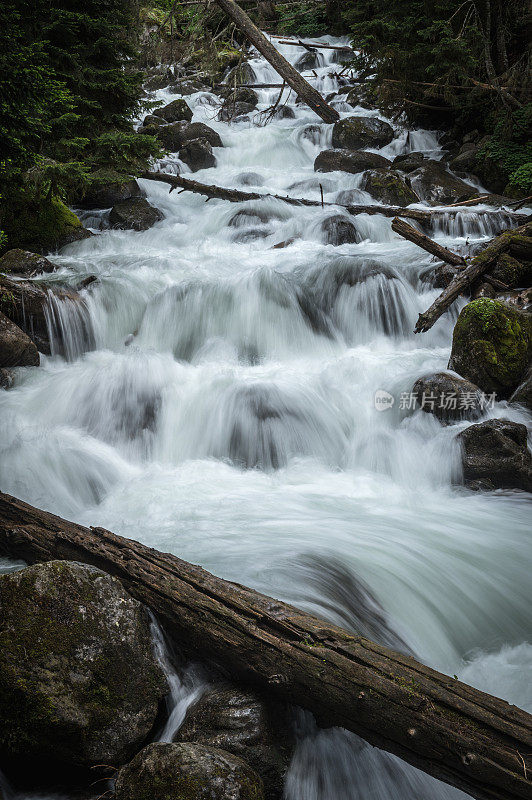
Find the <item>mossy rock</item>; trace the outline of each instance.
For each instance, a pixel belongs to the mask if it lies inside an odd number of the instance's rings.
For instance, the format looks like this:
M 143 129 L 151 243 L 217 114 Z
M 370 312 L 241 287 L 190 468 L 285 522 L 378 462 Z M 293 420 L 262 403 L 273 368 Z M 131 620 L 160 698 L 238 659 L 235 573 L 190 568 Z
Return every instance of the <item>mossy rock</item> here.
M 90 232 L 85 229 L 76 215 L 60 200 L 55 198 L 38 202 L 17 202 L 7 212 L 3 221 L 3 229 L 8 238 L 8 245 L 10 249 L 17 248 L 43 254 L 58 250 L 65 245 L 91 236 Z
M 179 744 L 155 743 L 147 746 L 126 766 L 120 770 L 115 789 L 115 800 L 264 800 L 263 785 L 259 776 L 241 759 L 222 750 L 197 744 L 183 743 Z
M 378 148 L 390 143 L 394 136 L 393 128 L 389 124 L 374 117 L 351 116 L 334 123 L 332 141 L 333 148 L 344 148 L 355 150 L 367 147 Z
M 166 682 L 154 656 L 148 621 L 143 607 L 126 593 L 118 581 L 96 568 L 72 562 L 52 561 L 0 577 L 0 751 L 3 758 L 34 765 L 34 760 L 74 768 L 84 768 L 98 764 L 118 765 L 128 760 L 150 734 L 166 689 Z
M 385 204 L 396 206 L 405 207 L 412 203 L 419 202 L 419 198 L 413 190 L 409 187 L 398 173 L 392 170 L 378 169 L 367 171 L 364 175 L 361 184 L 361 188 L 367 192 L 375 199 Z
M 498 258 L 495 267 L 490 273 L 492 277 L 503 282 L 510 288 L 526 288 L 531 285 L 532 273 L 532 261 L 521 261 L 515 258 L 509 253 L 503 253 Z
M 183 121 L 191 122 L 193 116 L 193 112 L 184 99 L 180 98 L 172 101 L 168 104 L 160 108 L 156 108 L 156 116 L 161 118 L 170 124 L 172 122 Z
M 134 177 L 121 174 L 113 170 L 102 169 L 90 174 L 90 181 L 82 196 L 76 199 L 75 204 L 84 209 L 109 208 L 121 201 L 134 197 L 141 197 L 143 193 Z M 164 124 L 163 119 L 160 124 Z
M 461 312 L 454 329 L 452 351 L 448 367 L 479 386 L 487 394 L 495 393 L 498 398 L 508 398 L 521 382 L 532 355 L 532 316 L 499 301 L 486 298 L 480 298 L 468 304 Z
M 55 270 L 55 265 L 44 257 L 34 253 L 20 249 L 13 249 L 6 252 L 0 259 L 0 272 L 25 277 L 31 277 L 37 274 L 45 272 L 49 273 Z

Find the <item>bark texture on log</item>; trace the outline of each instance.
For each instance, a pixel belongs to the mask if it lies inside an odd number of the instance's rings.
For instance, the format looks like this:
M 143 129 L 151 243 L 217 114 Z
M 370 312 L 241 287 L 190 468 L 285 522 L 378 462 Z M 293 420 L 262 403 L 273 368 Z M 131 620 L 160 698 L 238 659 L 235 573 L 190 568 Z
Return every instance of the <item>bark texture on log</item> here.
M 392 230 L 429 253 L 435 256 L 439 259 L 453 266 L 461 266 L 465 265 L 465 261 L 463 257 L 447 249 L 417 230 L 412 226 L 404 221 L 396 217 L 392 221 Z
M 325 123 L 336 123 L 340 118 L 339 113 L 325 102 L 321 94 L 304 79 L 300 74 L 279 52 L 257 27 L 243 9 L 233 0 L 215 0 L 218 6 L 226 13 L 239 29 L 281 76 L 286 82 Z
M 428 331 L 463 291 L 495 264 L 499 255 L 507 250 L 510 240 L 522 229 L 515 229 L 511 232 L 502 234 L 489 244 L 486 249 L 473 258 L 470 264 L 456 275 L 437 298 L 427 311 L 419 315 L 414 331 L 416 333 Z
M 438 214 L 455 215 L 459 213 L 458 209 L 447 210 L 431 209 L 426 210 L 378 205 L 343 205 L 335 203 L 323 203 L 317 200 L 303 199 L 264 193 L 249 192 L 221 187 L 214 185 L 208 185 L 177 175 L 172 175 L 160 172 L 143 172 L 138 177 L 145 179 L 159 181 L 168 184 L 172 187 L 171 191 L 178 188 L 182 190 L 201 194 L 209 198 L 226 200 L 230 202 L 243 202 L 263 199 L 268 196 L 295 206 L 322 207 L 341 208 L 354 215 L 365 213 L 371 215 L 380 214 L 387 217 L 402 217 L 412 219 L 424 224 L 430 223 Z M 516 221 L 525 221 L 527 216 L 516 214 L 512 216 Z M 496 213 L 486 210 L 483 214 Z
M 532 786 L 526 766 L 532 746 L 532 716 L 502 700 L 490 696 L 397 653 L 241 585 L 221 580 L 199 567 L 98 528 L 86 528 L 37 509 L 0 492 L 0 553 L 33 563 L 55 559 L 75 560 L 95 565 L 120 579 L 127 590 L 153 610 L 181 648 L 206 660 L 223 665 L 235 677 L 312 711 L 322 725 L 336 725 L 349 729 L 375 745 L 396 754 L 408 762 L 482 800 L 514 800 L 530 798 Z

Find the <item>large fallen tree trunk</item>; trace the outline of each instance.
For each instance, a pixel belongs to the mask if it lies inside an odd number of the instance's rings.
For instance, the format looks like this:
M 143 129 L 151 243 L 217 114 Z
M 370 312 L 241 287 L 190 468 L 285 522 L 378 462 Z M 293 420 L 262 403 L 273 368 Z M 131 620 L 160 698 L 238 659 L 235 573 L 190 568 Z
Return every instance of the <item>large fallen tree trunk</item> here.
M 295 68 L 279 52 L 257 27 L 243 9 L 233 0 L 215 0 L 218 6 L 227 14 L 237 27 L 282 77 L 286 82 L 325 123 L 333 123 L 338 121 L 340 117 L 337 111 L 327 104 L 319 92 L 306 81 Z
M 185 651 L 225 667 L 235 677 L 312 711 L 321 725 L 345 727 L 375 745 L 393 753 L 426 772 L 484 800 L 514 800 L 530 798 L 532 785 L 528 779 L 527 763 L 532 745 L 532 716 L 502 700 L 490 696 L 397 653 L 241 585 L 219 579 L 199 567 L 98 528 L 89 529 L 34 508 L 13 497 L 0 493 L 0 553 L 32 563 L 57 559 L 74 560 L 92 564 L 119 578 L 127 590 L 157 613 L 168 632 Z
M 446 210 L 436 209 L 429 209 L 425 210 L 399 207 L 375 205 L 345 205 L 330 203 L 322 203 L 322 201 L 253 192 L 246 192 L 239 190 L 204 184 L 178 175 L 172 175 L 160 172 L 144 172 L 139 175 L 140 178 L 167 183 L 172 187 L 171 191 L 178 188 L 184 191 L 189 191 L 203 195 L 209 198 L 226 200 L 230 202 L 242 202 L 259 200 L 269 197 L 297 206 L 342 208 L 352 215 L 363 214 L 380 214 L 387 217 L 403 217 L 415 220 L 423 224 L 430 223 L 437 214 L 455 215 L 459 213 L 459 209 Z M 518 214 L 507 214 L 517 222 L 522 222 L 527 219 L 526 215 Z M 483 214 L 492 214 L 496 211 L 484 211 Z
M 395 217 L 392 221 L 392 230 L 411 242 L 443 261 L 453 266 L 462 266 L 466 263 L 461 256 L 440 245 L 404 221 Z
M 426 312 L 420 314 L 414 330 L 417 333 L 428 331 L 463 291 L 495 264 L 498 257 L 508 248 L 510 239 L 521 230 L 525 232 L 524 228 L 507 233 L 503 233 L 488 245 L 484 250 L 474 257 L 467 267 L 455 275 L 451 281 Z

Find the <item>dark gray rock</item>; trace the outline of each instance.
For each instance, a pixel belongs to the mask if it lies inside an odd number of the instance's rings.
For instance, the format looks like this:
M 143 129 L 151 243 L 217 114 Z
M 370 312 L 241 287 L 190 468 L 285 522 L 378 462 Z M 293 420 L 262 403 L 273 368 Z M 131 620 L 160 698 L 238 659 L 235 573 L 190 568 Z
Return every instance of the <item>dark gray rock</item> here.
M 351 151 L 343 149 L 325 150 L 317 156 L 314 165 L 314 170 L 321 172 L 342 171 L 356 174 L 369 169 L 380 168 L 384 168 L 390 166 L 391 162 L 387 159 L 380 155 L 363 151 Z
M 367 192 L 375 199 L 385 204 L 395 206 L 405 207 L 412 203 L 419 202 L 419 198 L 416 194 L 405 182 L 398 172 L 392 170 L 382 169 L 376 169 L 365 172 L 361 184 L 361 188 Z
M 532 412 L 532 374 L 531 372 L 516 390 L 510 398 L 510 402 L 520 404 Z
M 172 101 L 168 104 L 161 108 L 156 109 L 156 116 L 161 118 L 169 123 L 180 121 L 185 121 L 190 122 L 194 114 L 184 99 L 177 99 Z
M 153 114 L 148 114 L 144 119 L 142 125 L 144 128 L 150 126 L 157 126 L 157 127 L 162 125 L 167 124 L 167 121 L 160 116 Z
M 473 488 L 490 490 L 494 488 L 509 489 L 521 489 L 532 492 L 532 456 L 527 446 L 527 429 L 524 425 L 501 419 L 493 419 L 482 423 L 470 426 L 457 437 L 462 449 L 463 474 L 465 483 Z
M 157 222 L 163 219 L 163 215 L 158 209 L 154 207 L 144 198 L 132 198 L 119 202 L 111 209 L 109 217 L 109 223 L 112 228 L 123 229 L 130 229 L 138 231 L 143 231 L 149 229 Z
M 186 78 L 188 79 L 180 80 L 170 84 L 168 88 L 172 93 L 179 94 L 183 96 L 188 96 L 195 93 L 209 90 L 209 86 L 208 86 L 199 80 Z
M 194 172 L 204 169 L 216 166 L 216 159 L 213 153 L 210 143 L 204 138 L 198 138 L 186 142 L 183 147 L 179 150 L 179 158 L 188 165 L 190 169 Z
M 396 156 L 393 161 L 393 167 L 398 170 L 408 173 L 411 172 L 421 166 L 429 160 L 427 158 L 422 152 L 414 151 L 409 153 Z
M 222 90 L 221 95 L 224 100 L 224 105 L 232 105 L 236 103 L 245 103 L 251 105 L 254 109 L 257 105 L 258 101 L 258 95 L 254 90 L 248 87 L 238 87 L 234 88 L 229 88 Z
M 12 370 L 3 368 L 0 368 L 0 389 L 6 390 L 12 387 L 14 380 L 14 374 Z
M 181 121 L 158 127 L 149 127 L 145 129 L 139 129 L 139 132 L 149 133 L 155 136 L 166 149 L 172 152 L 178 152 L 181 147 L 188 141 L 199 138 L 206 139 L 212 147 L 222 147 L 222 141 L 218 133 L 204 123 L 197 122 L 191 123 L 185 121 Z
M 254 82 L 256 77 L 253 69 L 249 63 L 245 62 L 232 68 L 226 76 L 225 83 L 229 86 L 252 83 Z
M 264 800 L 262 781 L 259 776 L 241 759 L 224 751 L 196 744 L 182 743 L 178 744 L 157 743 L 149 745 L 139 752 L 131 762 L 120 770 L 116 783 L 115 800 Z
M 451 423 L 463 419 L 476 420 L 481 416 L 487 405 L 487 399 L 478 386 L 464 379 L 446 372 L 439 372 L 422 377 L 415 382 L 412 391 L 416 399 L 416 408 L 420 408 L 427 413 L 431 413 L 444 423 Z
M 303 72 L 309 70 L 314 70 L 320 66 L 320 54 L 316 51 L 307 51 L 299 57 L 295 63 L 295 67 L 299 72 Z
M 30 277 L 43 272 L 50 273 L 56 269 L 55 265 L 46 258 L 41 255 L 20 249 L 13 249 L 6 252 L 0 259 L 0 272 L 26 277 Z
M 443 204 L 451 204 L 476 197 L 480 193 L 476 189 L 446 171 L 445 166 L 440 162 L 430 160 L 409 174 L 408 179 L 412 188 L 422 200 L 436 205 Z
M 394 136 L 393 128 L 389 124 L 374 117 L 351 116 L 334 123 L 332 141 L 333 148 L 343 148 L 354 150 L 367 147 L 378 148 L 389 144 Z
M 279 107 L 273 112 L 272 117 L 274 119 L 279 119 L 277 120 L 286 119 L 295 119 L 295 112 L 290 106 L 284 105 Z
M 209 747 L 215 747 L 238 756 L 257 772 L 264 782 L 265 800 L 278 800 L 282 799 L 284 776 L 289 764 L 295 742 L 287 711 L 284 706 L 270 699 L 266 702 L 260 696 L 229 684 L 221 684 L 208 689 L 197 703 L 190 709 L 177 737 L 177 741 L 197 743 Z
M 83 209 L 109 208 L 119 202 L 135 197 L 141 197 L 143 193 L 135 179 L 130 177 L 112 173 L 102 170 L 91 174 L 91 184 L 82 197 L 76 200 L 76 205 Z
M 356 228 L 355 224 L 348 218 L 341 214 L 333 214 L 322 221 L 321 226 L 324 235 L 324 239 L 327 244 L 331 244 L 335 246 L 339 246 L 348 243 L 356 243 L 362 240 Z
M 154 725 L 160 704 L 167 690 L 166 683 L 154 655 L 147 616 L 141 605 L 126 594 L 118 580 L 93 567 L 71 562 L 51 561 L 0 577 L 0 745 L 0 753 L 29 763 L 33 769 L 35 759 L 85 768 L 98 764 L 116 765 L 124 762 L 142 745 Z
M 218 114 L 218 119 L 223 122 L 230 122 L 254 112 L 256 106 L 254 104 L 245 102 L 238 101 L 236 102 L 232 102 L 224 103 Z
M 37 348 L 30 338 L 20 328 L 0 311 L 0 368 L 24 366 L 38 366 L 40 362 L 40 358 Z

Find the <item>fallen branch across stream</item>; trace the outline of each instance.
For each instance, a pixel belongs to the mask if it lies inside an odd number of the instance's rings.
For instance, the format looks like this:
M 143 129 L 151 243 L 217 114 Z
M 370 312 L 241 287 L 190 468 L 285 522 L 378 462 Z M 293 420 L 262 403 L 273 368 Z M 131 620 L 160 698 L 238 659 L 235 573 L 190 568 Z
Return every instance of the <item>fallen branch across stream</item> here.
M 225 200 L 232 202 L 242 202 L 259 200 L 269 197 L 280 200 L 294 206 L 323 207 L 321 200 L 312 200 L 264 193 L 250 192 L 204 184 L 182 176 L 150 171 L 139 174 L 140 178 L 168 183 L 174 189 L 178 188 L 184 191 L 189 191 L 203 195 L 209 198 Z M 420 209 L 375 205 L 344 205 L 332 203 L 324 203 L 325 207 L 341 208 L 353 215 L 362 214 L 380 214 L 387 217 L 402 217 L 415 220 L 423 224 L 430 223 L 438 214 L 452 216 L 460 213 L 460 209 Z M 524 222 L 529 218 L 525 215 L 507 212 L 507 216 L 517 223 Z M 487 215 L 497 213 L 497 210 L 486 210 L 478 213 Z
M 532 715 L 423 665 L 411 657 L 400 654 L 241 585 L 219 579 L 199 567 L 99 528 L 90 529 L 37 509 L 13 497 L 0 493 L 0 554 L 34 563 L 59 559 L 89 563 L 117 577 L 129 593 L 150 607 L 180 647 L 191 654 L 224 667 L 231 676 L 312 711 L 321 725 L 343 727 L 480 800 L 523 800 L 531 797 L 530 754 L 532 747 Z
M 453 266 L 461 266 L 465 265 L 465 261 L 463 257 L 455 253 L 440 245 L 404 221 L 396 217 L 392 221 L 392 230 L 411 242 L 415 244 L 436 257 Z

